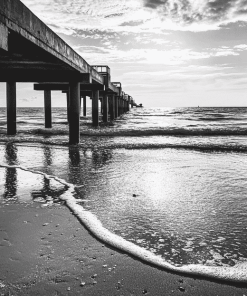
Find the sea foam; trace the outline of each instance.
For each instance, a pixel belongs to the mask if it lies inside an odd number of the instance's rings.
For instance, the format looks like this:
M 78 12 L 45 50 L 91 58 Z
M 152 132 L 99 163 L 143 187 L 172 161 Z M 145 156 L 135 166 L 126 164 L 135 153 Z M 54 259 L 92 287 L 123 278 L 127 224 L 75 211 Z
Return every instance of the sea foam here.
M 46 174 L 42 172 L 32 170 L 21 166 L 13 165 L 12 166 L 6 165 L 0 165 L 0 167 L 21 169 L 35 174 L 40 174 L 50 180 L 54 180 L 62 184 L 68 188 L 67 191 L 60 195 L 60 199 L 64 201 L 66 205 L 89 231 L 101 241 L 116 248 L 133 256 L 145 262 L 170 271 L 196 276 L 201 276 L 218 280 L 222 280 L 230 282 L 237 282 L 242 283 L 247 281 L 247 262 L 243 262 L 239 263 L 234 266 L 208 266 L 196 264 L 192 264 L 180 266 L 175 266 L 169 263 L 162 258 L 143 248 L 134 244 L 111 232 L 103 226 L 96 216 L 89 211 L 84 209 L 81 205 L 78 204 L 78 200 L 74 196 L 76 186 L 60 178 Z

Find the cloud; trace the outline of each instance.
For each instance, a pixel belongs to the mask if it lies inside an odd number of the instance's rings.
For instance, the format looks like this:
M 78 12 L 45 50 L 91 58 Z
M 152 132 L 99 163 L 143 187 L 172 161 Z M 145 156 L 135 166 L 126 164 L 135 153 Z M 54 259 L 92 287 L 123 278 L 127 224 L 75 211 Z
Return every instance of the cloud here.
M 186 25 L 187 29 L 194 28 L 191 24 L 198 24 L 198 30 L 203 30 L 203 25 L 211 25 L 212 29 L 229 22 L 243 21 L 247 21 L 247 0 L 144 0 L 144 7 L 148 8 L 157 12 L 164 22 L 170 21 L 171 22 L 178 25 Z
M 106 15 L 105 18 L 109 18 L 116 17 L 124 15 L 124 13 L 113 13 L 115 14 Z
M 137 26 L 143 24 L 143 21 L 128 21 L 130 22 L 125 22 L 120 25 L 121 26 Z
M 169 66 L 164 70 L 155 71 L 155 70 L 147 72 L 145 71 L 132 71 L 124 73 L 122 79 L 124 83 L 124 87 L 131 90 L 136 88 L 138 83 L 138 89 L 139 93 L 143 89 L 148 92 L 153 93 L 157 92 L 161 94 L 168 93 L 174 94 L 175 93 L 180 93 L 185 95 L 185 92 L 196 92 L 197 94 L 203 94 L 203 92 L 224 90 L 222 91 L 231 90 L 242 90 L 246 88 L 247 79 L 245 73 L 234 70 L 226 66 L 225 67 L 219 66 L 197 66 L 199 65 L 183 66 L 180 65 L 176 66 Z
M 109 42 L 105 42 L 105 47 L 89 46 L 78 46 L 73 48 L 85 58 L 91 64 L 97 64 L 104 63 L 105 60 L 108 63 L 123 63 L 128 64 L 128 63 L 156 65 L 184 65 L 189 63 L 193 61 L 200 61 L 212 58 L 217 58 L 233 56 L 238 56 L 243 51 L 247 49 L 243 44 L 237 45 L 233 47 L 227 47 L 225 46 L 217 48 L 210 48 L 203 50 L 198 51 L 187 48 L 168 48 L 164 49 L 146 48 L 131 48 L 128 50 L 123 50 L 114 46 Z
M 247 0 L 103 0 L 45 0 L 41 1 L 37 0 L 22 0 L 27 6 L 57 33 L 62 33 L 66 35 L 78 35 L 78 31 L 85 32 L 93 32 L 92 36 L 96 35 L 101 36 L 113 32 L 121 34 L 138 34 L 142 33 L 159 34 L 165 35 L 169 31 L 191 31 L 196 32 L 201 31 L 216 30 L 231 23 L 237 23 L 241 26 L 247 23 Z
M 242 44 L 234 46 L 234 48 L 238 50 L 239 51 L 247 50 L 247 44 Z
M 230 22 L 247 21 L 247 0 L 103 0 L 45 0 L 41 1 L 37 0 L 22 0 L 26 5 L 56 32 L 70 35 L 74 34 L 76 30 L 95 30 L 108 31 L 137 33 L 144 32 L 162 33 L 167 30 L 194 31 L 201 31 L 214 30 Z
M 143 9 L 142 0 L 84 0 L 46 0 L 42 1 L 36 0 L 23 0 L 23 3 L 26 5 L 46 23 L 47 23 L 59 33 L 71 34 L 75 30 L 99 29 L 103 31 L 128 31 L 128 28 L 133 26 L 142 24 L 150 14 Z
M 38 97 L 34 96 L 33 96 L 29 98 L 23 98 L 25 97 L 21 98 L 20 97 L 20 101 L 25 102 L 31 102 L 35 100 L 38 100 Z
M 244 76 L 245 78 L 245 73 L 236 71 L 230 67 L 226 66 L 209 66 L 189 65 L 191 66 L 183 65 L 176 66 L 168 66 L 166 70 L 155 70 L 147 72 L 143 71 L 137 71 L 127 72 L 123 74 L 124 79 L 129 78 L 129 83 L 131 83 L 131 79 L 136 80 L 132 78 L 139 78 L 140 81 L 150 80 L 151 81 L 156 81 L 158 85 L 163 81 L 171 80 L 176 82 L 182 80 L 188 80 L 195 81 L 205 79 L 229 78 L 234 79 L 238 79 Z

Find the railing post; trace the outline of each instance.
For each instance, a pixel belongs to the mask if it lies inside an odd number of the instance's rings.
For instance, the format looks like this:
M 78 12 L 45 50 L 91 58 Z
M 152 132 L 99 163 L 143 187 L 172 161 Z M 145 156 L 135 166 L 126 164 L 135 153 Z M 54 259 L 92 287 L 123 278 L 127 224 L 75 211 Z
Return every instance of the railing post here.
M 6 91 L 7 109 L 7 134 L 10 135 L 15 135 L 17 130 L 16 125 L 16 82 L 7 82 L 6 85 Z

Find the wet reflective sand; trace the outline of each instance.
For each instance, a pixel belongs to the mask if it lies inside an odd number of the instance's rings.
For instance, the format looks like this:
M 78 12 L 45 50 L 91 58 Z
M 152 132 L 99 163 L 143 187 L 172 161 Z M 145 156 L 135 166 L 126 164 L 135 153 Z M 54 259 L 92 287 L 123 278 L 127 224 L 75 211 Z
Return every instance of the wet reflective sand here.
M 11 165 L 17 164 L 63 178 L 68 182 L 77 185 L 75 197 L 81 200 L 81 205 L 94 213 L 106 228 L 132 242 L 164 258 L 169 262 L 176 265 L 192 263 L 207 265 L 232 266 L 241 261 L 245 261 L 247 257 L 245 246 L 246 238 L 246 210 L 247 206 L 246 197 L 247 192 L 244 174 L 247 164 L 239 154 L 203 153 L 192 151 L 174 151 L 174 149 L 132 150 L 110 150 L 83 150 L 77 147 L 59 149 L 47 146 L 29 147 L 29 155 L 24 158 L 26 147 L 21 145 L 9 144 L 0 148 L 2 162 Z M 0 203 L 27 202 L 40 202 L 45 204 L 59 201 L 59 196 L 67 190 L 62 184 L 47 179 L 43 176 L 34 174 L 14 168 L 0 168 L 0 180 L 2 187 Z M 30 190 L 30 196 L 21 193 Z

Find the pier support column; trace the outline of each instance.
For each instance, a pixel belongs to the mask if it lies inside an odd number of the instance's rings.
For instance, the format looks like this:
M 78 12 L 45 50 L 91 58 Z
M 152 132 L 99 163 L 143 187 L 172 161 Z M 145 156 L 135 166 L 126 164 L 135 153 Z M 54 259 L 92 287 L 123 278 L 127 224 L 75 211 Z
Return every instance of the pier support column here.
M 45 128 L 51 128 L 52 126 L 52 119 L 51 102 L 51 90 L 44 90 L 44 101 L 45 117 Z
M 69 90 L 66 94 L 67 100 L 67 120 L 69 124 L 70 109 L 70 95 Z
M 69 127 L 69 143 L 72 144 L 78 144 L 80 140 L 80 83 L 78 82 L 70 82 L 69 86 L 70 98 Z
M 120 102 L 120 115 L 124 114 L 123 113 L 123 100 L 121 97 Z
M 119 115 L 118 114 L 118 96 L 113 96 L 113 100 L 115 101 L 115 117 L 116 119 Z
M 114 120 L 116 118 L 115 111 L 115 95 L 113 95 L 112 98 L 112 107 L 110 115 L 111 120 Z
M 83 116 L 86 116 L 86 96 L 83 96 Z
M 110 115 L 111 111 L 111 110 L 112 106 L 111 108 L 112 102 L 112 96 L 108 96 L 108 115 Z
M 108 98 L 107 94 L 104 94 L 102 99 L 103 111 L 103 122 L 108 122 L 108 109 L 109 111 L 108 104 Z
M 16 127 L 16 82 L 7 82 L 6 85 L 6 90 L 7 108 L 7 134 L 10 135 L 15 135 L 17 130 Z
M 119 98 L 118 101 L 118 115 L 121 116 L 121 98 Z
M 130 103 L 129 98 L 126 103 L 126 111 L 129 112 L 130 111 L 129 104 Z
M 97 90 L 95 91 L 93 91 L 92 104 L 92 125 L 95 127 L 99 126 L 99 113 L 98 109 L 99 105 L 99 91 Z
M 99 98 L 100 104 L 100 114 L 104 115 L 103 114 L 103 98 Z
M 115 95 L 112 95 L 111 99 L 110 110 L 110 119 L 111 121 L 115 119 Z

